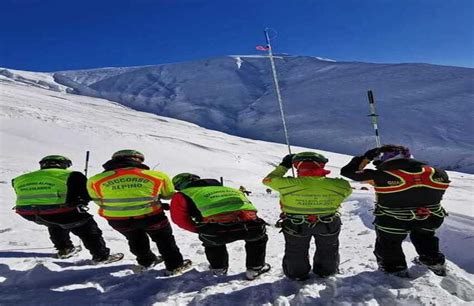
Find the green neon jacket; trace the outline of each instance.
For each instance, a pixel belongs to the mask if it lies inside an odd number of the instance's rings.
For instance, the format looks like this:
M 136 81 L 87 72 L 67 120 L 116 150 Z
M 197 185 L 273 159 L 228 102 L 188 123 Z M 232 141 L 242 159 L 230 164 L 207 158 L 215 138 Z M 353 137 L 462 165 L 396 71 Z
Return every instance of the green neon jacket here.
M 289 214 L 314 215 L 328 215 L 333 214 L 337 211 L 341 204 L 352 192 L 349 182 L 343 179 L 337 178 L 315 177 L 300 177 L 296 178 L 288 177 L 283 177 L 288 170 L 286 167 L 278 166 L 264 178 L 263 184 L 279 192 L 280 194 L 280 204 L 283 212 Z
M 181 190 L 180 192 L 192 199 L 198 209 L 201 213 L 203 217 L 207 217 L 224 213 L 229 212 L 247 210 L 258 211 L 255 207 L 239 190 L 223 186 L 210 186 L 206 187 L 192 187 Z
M 27 206 L 39 206 L 62 205 L 66 204 L 67 194 L 68 189 L 67 182 L 72 171 L 63 169 L 43 169 L 21 175 L 13 180 L 13 186 L 17 196 L 16 205 L 19 208 Z

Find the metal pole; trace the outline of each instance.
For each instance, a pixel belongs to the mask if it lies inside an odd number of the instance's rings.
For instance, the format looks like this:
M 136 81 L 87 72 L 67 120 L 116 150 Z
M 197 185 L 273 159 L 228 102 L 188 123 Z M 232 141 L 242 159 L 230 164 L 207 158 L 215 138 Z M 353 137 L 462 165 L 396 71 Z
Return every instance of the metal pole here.
M 381 148 L 381 142 L 378 129 L 378 121 L 377 119 L 378 115 L 376 114 L 375 101 L 372 90 L 369 90 L 368 93 L 368 97 L 371 114 L 367 116 L 371 117 L 371 122 L 374 129 L 375 130 L 376 142 L 377 147 Z
M 87 177 L 88 169 L 89 158 L 90 152 L 88 151 L 86 151 L 85 167 L 84 172 L 85 176 Z
M 270 40 L 269 35 L 267 29 L 264 30 L 264 31 L 267 44 L 269 57 L 271 64 L 274 83 L 278 101 L 281 115 L 286 142 L 288 149 L 289 154 L 292 154 L 286 123 L 285 118 L 283 106 L 283 101 L 281 96 L 279 84 L 276 71 L 276 67 L 274 61 L 272 49 Z M 295 174 L 293 166 L 291 168 L 293 176 L 295 176 Z

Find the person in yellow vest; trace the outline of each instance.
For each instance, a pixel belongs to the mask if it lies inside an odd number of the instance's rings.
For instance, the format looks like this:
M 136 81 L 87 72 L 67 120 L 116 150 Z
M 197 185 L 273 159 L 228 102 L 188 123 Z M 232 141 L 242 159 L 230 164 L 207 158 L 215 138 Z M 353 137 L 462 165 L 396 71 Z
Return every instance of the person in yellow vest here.
M 220 182 L 214 179 L 201 179 L 198 175 L 187 173 L 182 173 L 173 177 L 173 183 L 179 192 L 174 195 L 171 202 L 171 217 L 174 223 L 186 230 L 198 233 L 205 249 L 206 256 L 210 264 L 210 268 L 214 275 L 226 275 L 228 270 L 228 255 L 226 244 L 239 240 L 245 240 L 246 260 L 246 277 L 251 280 L 271 269 L 270 265 L 265 263 L 266 245 L 268 238 L 266 234 L 266 222 L 257 216 L 257 210 L 241 191 L 233 188 L 223 186 Z
M 440 203 L 443 195 L 450 182 L 447 174 L 444 170 L 438 169 L 416 160 L 412 157 L 409 149 L 403 146 L 395 145 L 386 145 L 367 151 L 364 155 L 355 157 L 345 166 L 341 170 L 341 175 L 357 181 L 368 181 L 374 186 L 376 197 L 375 219 L 374 223 L 377 237 L 374 251 L 380 270 L 402 277 L 408 277 L 407 265 L 401 244 L 408 234 L 419 256 L 414 259 L 416 263 L 424 264 L 435 273 L 442 276 L 446 274 L 445 258 L 439 249 L 439 241 L 435 234 L 435 230 L 440 227 L 446 214 Z M 377 169 L 364 169 L 372 160 Z
M 341 225 L 338 209 L 343 201 L 351 194 L 352 190 L 347 180 L 336 178 L 329 178 L 325 176 L 331 172 L 323 168 L 329 160 L 322 155 L 314 152 L 304 152 L 296 154 L 288 154 L 277 167 L 264 178 L 263 184 L 279 192 L 281 209 L 280 222 L 285 240 L 285 254 L 283 260 L 283 271 L 287 277 L 297 280 L 306 280 L 309 276 L 310 266 L 308 253 L 312 236 L 315 240 L 316 250 L 313 260 L 313 272 L 320 277 L 327 277 L 338 272 L 339 260 L 339 236 Z M 297 171 L 297 177 L 283 177 L 293 165 Z
M 191 263 L 189 259 L 184 260 L 175 241 L 169 221 L 164 212 L 160 199 L 169 199 L 175 191 L 172 182 L 165 173 L 151 170 L 144 162 L 144 155 L 136 150 L 121 150 L 113 154 L 112 158 L 103 165 L 105 171 L 90 178 L 86 184 L 90 195 L 99 208 L 99 214 L 107 220 L 110 226 L 126 237 L 131 251 L 136 257 L 138 264 L 145 268 L 149 268 L 164 260 L 166 268 L 166 275 L 176 274 L 189 267 Z M 150 249 L 149 236 L 156 244 L 161 257 L 157 257 Z
M 56 257 L 61 258 L 68 258 L 80 251 L 80 247 L 75 247 L 70 238 L 70 233 L 77 235 L 92 255 L 94 261 L 99 262 L 109 260 L 110 252 L 105 243 L 100 230 L 92 215 L 88 214 L 84 208 L 90 200 L 86 187 L 87 178 L 80 172 L 68 170 L 72 165 L 71 159 L 60 155 L 49 155 L 39 160 L 40 170 L 24 174 L 13 179 L 12 184 L 17 196 L 15 210 L 19 215 L 28 220 L 47 226 L 51 241 L 58 251 Z

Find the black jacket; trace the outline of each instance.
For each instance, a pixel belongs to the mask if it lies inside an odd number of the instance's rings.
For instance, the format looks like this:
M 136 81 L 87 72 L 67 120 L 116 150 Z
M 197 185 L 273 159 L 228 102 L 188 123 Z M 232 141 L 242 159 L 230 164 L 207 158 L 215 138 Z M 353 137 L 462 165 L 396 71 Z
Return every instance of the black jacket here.
M 91 199 L 88 193 L 87 188 L 87 178 L 82 172 L 73 171 L 68 178 L 67 185 L 68 189 L 67 194 L 66 203 L 72 205 L 77 205 L 81 204 L 86 206 Z
M 369 169 L 359 170 L 359 168 L 364 159 L 364 156 L 356 156 L 348 164 L 341 169 L 341 175 L 356 181 L 370 181 L 374 186 L 381 187 L 386 187 L 393 186 L 394 181 L 400 182 L 399 178 L 383 171 L 388 170 L 402 170 L 413 173 L 421 171 L 423 166 L 428 164 L 412 159 L 399 159 L 385 162 L 378 166 L 376 170 Z M 426 187 L 419 187 L 393 193 L 376 193 L 377 197 L 377 204 L 387 207 L 396 208 L 423 207 L 440 203 L 440 202 L 445 191 Z M 435 172 L 433 176 L 433 180 L 443 183 L 450 183 L 447 173 L 443 170 L 435 168 Z

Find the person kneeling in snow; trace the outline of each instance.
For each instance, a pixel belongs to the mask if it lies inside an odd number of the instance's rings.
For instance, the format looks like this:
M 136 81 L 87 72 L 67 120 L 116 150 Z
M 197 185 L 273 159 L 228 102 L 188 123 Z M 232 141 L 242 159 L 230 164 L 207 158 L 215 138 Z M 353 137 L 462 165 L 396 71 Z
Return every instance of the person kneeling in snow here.
M 271 266 L 265 263 L 266 245 L 268 238 L 266 234 L 265 221 L 257 217 L 257 210 L 251 202 L 239 190 L 228 187 L 222 186 L 220 182 L 214 179 L 202 179 L 196 175 L 188 173 L 182 173 L 175 176 L 172 181 L 179 192 L 174 195 L 171 201 L 171 217 L 174 223 L 186 230 L 198 233 L 205 249 L 205 253 L 210 265 L 211 271 L 216 275 L 226 275 L 228 268 L 228 256 L 226 244 L 239 240 L 245 240 L 247 278 L 252 279 L 269 270 Z
M 77 235 L 92 255 L 95 262 L 103 262 L 109 259 L 110 251 L 107 247 L 102 236 L 102 232 L 93 218 L 84 208 L 91 199 L 88 194 L 86 187 L 87 178 L 81 172 L 66 170 L 73 165 L 69 158 L 59 155 L 49 155 L 40 160 L 40 170 L 24 174 L 12 180 L 12 184 L 17 196 L 15 210 L 19 215 L 28 220 L 47 226 L 50 238 L 58 252 L 56 257 L 63 259 L 71 257 L 81 249 L 74 246 L 70 238 L 70 233 Z
M 448 176 L 445 171 L 429 166 L 422 162 L 413 159 L 408 148 L 395 145 L 385 145 L 380 148 L 375 148 L 368 151 L 362 156 L 356 156 L 345 166 L 341 170 L 341 175 L 357 181 L 368 181 L 374 186 L 376 197 L 375 219 L 374 223 L 377 237 L 374 251 L 380 270 L 403 277 L 408 277 L 407 266 L 401 244 L 408 234 L 419 255 L 414 262 L 424 264 L 437 275 L 445 275 L 445 257 L 439 250 L 439 241 L 435 234 L 435 230 L 440 227 L 446 214 L 440 203 L 442 197 L 450 182 Z M 372 161 L 377 170 L 363 168 Z
M 144 154 L 134 150 L 122 150 L 113 154 L 112 158 L 103 165 L 105 171 L 92 177 L 88 181 L 87 186 L 89 193 L 99 207 L 99 214 L 107 220 L 110 226 L 126 237 L 131 251 L 136 257 L 138 264 L 145 268 L 149 268 L 162 261 L 151 251 L 148 236 L 156 243 L 166 267 L 165 275 L 172 275 L 177 274 L 191 265 L 191 261 L 183 258 L 173 236 L 171 226 L 163 210 L 160 198 L 169 199 L 174 193 L 173 185 L 166 173 L 150 170 L 144 163 Z
M 349 184 L 345 179 L 329 178 L 324 177 L 331 172 L 323 168 L 328 160 L 321 154 L 310 152 L 286 155 L 280 164 L 264 178 L 263 184 L 279 192 L 281 209 L 281 225 L 285 240 L 285 254 L 283 260 L 283 269 L 286 276 L 292 279 L 301 280 L 307 279 L 311 268 L 308 255 L 311 238 L 315 237 L 316 249 L 314 260 L 313 272 L 323 278 L 338 273 L 339 259 L 339 236 L 341 225 L 340 217 L 337 211 L 341 204 L 352 192 Z M 283 177 L 292 166 L 296 167 L 298 178 Z

